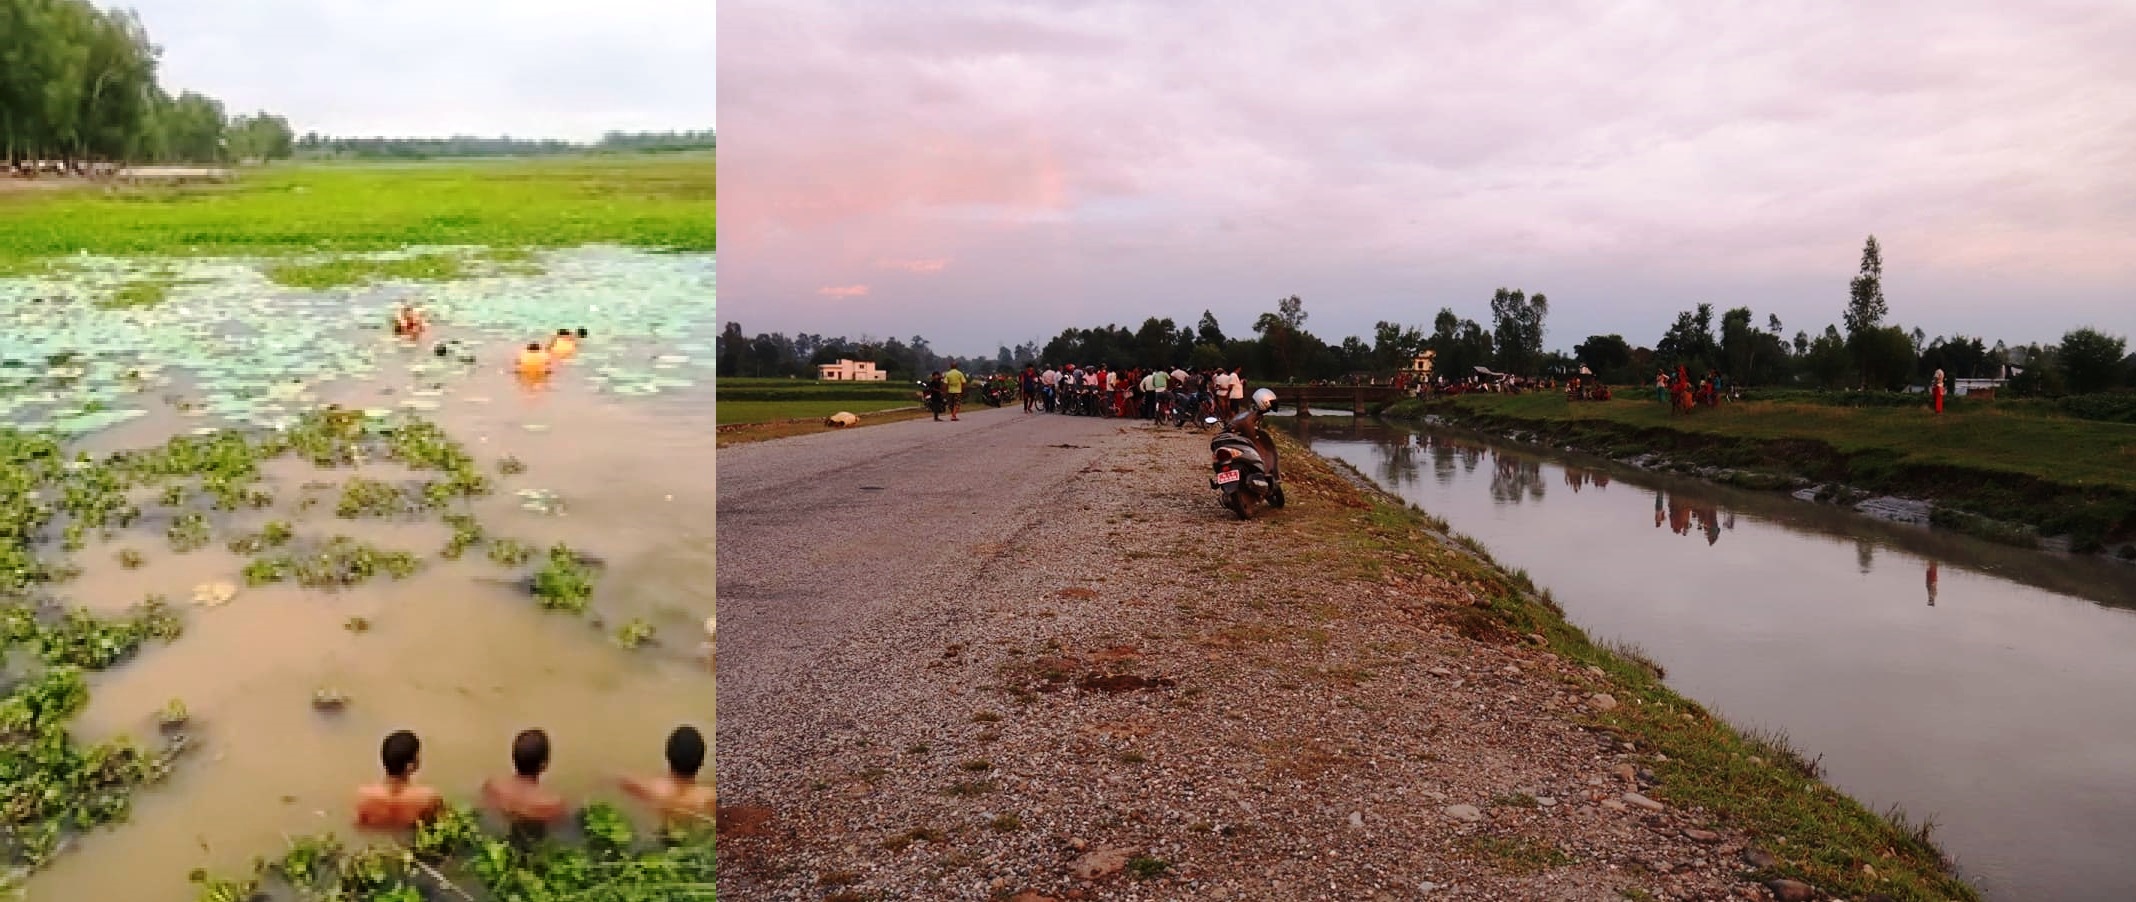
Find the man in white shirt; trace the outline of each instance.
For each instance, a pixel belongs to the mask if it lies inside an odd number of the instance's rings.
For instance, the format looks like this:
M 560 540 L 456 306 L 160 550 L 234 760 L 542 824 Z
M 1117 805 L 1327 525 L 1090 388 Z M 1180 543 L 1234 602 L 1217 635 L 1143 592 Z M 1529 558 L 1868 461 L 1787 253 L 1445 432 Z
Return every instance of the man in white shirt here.
M 1235 378 L 1230 371 L 1219 368 L 1210 380 L 1211 392 L 1220 416 L 1228 420 L 1230 413 L 1230 385 Z
M 1061 375 L 1059 371 L 1050 366 L 1041 375 L 1041 382 L 1043 389 L 1043 401 L 1045 411 L 1049 413 L 1055 412 L 1058 387 L 1061 380 Z

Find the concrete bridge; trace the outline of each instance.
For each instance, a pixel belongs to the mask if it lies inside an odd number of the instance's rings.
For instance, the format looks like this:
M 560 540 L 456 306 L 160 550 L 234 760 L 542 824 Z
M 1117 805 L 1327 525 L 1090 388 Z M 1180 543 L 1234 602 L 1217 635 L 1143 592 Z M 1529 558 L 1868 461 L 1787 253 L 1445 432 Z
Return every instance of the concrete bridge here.
M 1410 396 L 1412 392 L 1408 389 L 1398 389 L 1391 385 L 1345 385 L 1311 386 L 1273 385 L 1267 386 L 1276 392 L 1280 406 L 1297 411 L 1299 416 L 1309 416 L 1310 407 L 1333 408 L 1348 408 L 1354 415 L 1364 416 L 1374 407 L 1383 406 Z

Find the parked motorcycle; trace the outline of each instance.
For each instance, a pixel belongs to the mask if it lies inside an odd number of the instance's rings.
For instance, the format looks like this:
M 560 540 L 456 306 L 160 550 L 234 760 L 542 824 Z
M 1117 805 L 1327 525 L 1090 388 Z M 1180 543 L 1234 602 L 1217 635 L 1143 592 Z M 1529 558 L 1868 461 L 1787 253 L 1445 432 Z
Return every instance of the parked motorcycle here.
M 922 380 L 915 383 L 920 387 L 919 397 L 932 414 L 938 417 L 947 409 L 946 397 L 942 392 L 937 390 L 926 381 Z
M 1276 408 L 1277 398 L 1273 391 L 1263 388 L 1254 392 L 1249 407 L 1233 417 L 1211 441 L 1212 467 L 1211 488 L 1222 492 L 1221 503 L 1241 520 L 1249 519 L 1256 505 L 1266 503 L 1269 507 L 1280 508 L 1285 504 L 1275 443 L 1262 424 L 1263 415 Z M 1208 417 L 1205 423 L 1216 424 L 1218 418 Z

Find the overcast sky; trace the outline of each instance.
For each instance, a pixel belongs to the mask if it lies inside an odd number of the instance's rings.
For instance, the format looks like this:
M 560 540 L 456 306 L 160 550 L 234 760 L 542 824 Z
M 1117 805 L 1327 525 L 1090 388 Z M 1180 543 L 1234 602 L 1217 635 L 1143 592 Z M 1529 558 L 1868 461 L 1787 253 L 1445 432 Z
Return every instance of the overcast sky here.
M 232 115 L 263 109 L 286 116 L 296 131 L 358 136 L 441 136 L 461 134 L 592 139 L 607 131 L 699 130 L 715 126 L 715 6 L 712 0 L 346 0 L 123 0 L 140 14 L 152 40 L 163 48 L 159 80 L 173 94 L 190 89 L 217 97 Z
M 1603 2 L 920 2 L 726 0 L 722 314 L 751 331 L 927 336 L 939 350 L 986 351 L 1076 325 L 1136 324 L 1152 313 L 1190 323 L 1209 307 L 1232 335 L 1293 292 L 1306 300 L 1307 328 L 1333 340 L 1386 319 L 1425 325 L 1442 305 L 1484 322 L 1496 286 L 1546 292 L 1552 303 L 1546 345 L 1562 350 L 1599 331 L 1651 346 L 1676 312 L 1702 301 L 1780 315 L 1787 333 L 1837 322 L 1867 234 L 1880 238 L 1893 320 L 1930 332 L 2050 341 L 2077 324 L 2136 333 L 2136 35 L 2136 2 Z

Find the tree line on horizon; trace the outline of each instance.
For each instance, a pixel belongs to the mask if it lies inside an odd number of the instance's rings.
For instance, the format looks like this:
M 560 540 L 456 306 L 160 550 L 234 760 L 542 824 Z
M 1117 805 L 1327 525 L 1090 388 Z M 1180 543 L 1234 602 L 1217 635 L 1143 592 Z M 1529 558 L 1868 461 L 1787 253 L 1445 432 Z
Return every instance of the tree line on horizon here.
M 0 0 L 0 147 L 8 170 L 33 162 L 55 162 L 74 172 L 93 164 L 181 164 L 212 165 L 293 158 L 417 159 L 434 157 L 665 152 L 715 149 L 712 129 L 653 132 L 610 132 L 595 142 L 458 136 L 446 138 L 329 137 L 312 131 L 299 140 L 286 118 L 265 111 L 229 116 L 220 100 L 189 90 L 173 96 L 157 79 L 161 48 L 153 44 L 137 13 L 124 9 L 102 9 L 90 0 Z
M 67 165 L 132 162 L 218 164 L 234 160 L 288 157 L 294 140 L 285 119 L 263 112 L 229 118 L 219 100 L 189 90 L 174 97 L 156 79 L 161 49 L 152 43 L 137 14 L 129 10 L 103 10 L 87 0 L 0 0 L 0 143 L 9 169 L 28 161 L 58 161 Z
M 310 132 L 295 141 L 295 156 L 302 158 L 399 159 L 507 156 L 539 156 L 596 153 L 659 153 L 716 150 L 716 135 L 713 129 L 650 132 L 610 131 L 594 142 L 507 137 L 457 136 L 438 138 L 406 137 L 336 137 Z
M 1883 294 L 1881 248 L 1871 235 L 1839 319 L 1814 335 L 1803 329 L 1787 339 L 1779 316 L 1769 314 L 1761 324 L 1749 306 L 1722 311 L 1716 332 L 1715 305 L 1705 302 L 1681 313 L 1652 346 L 1634 345 L 1620 334 L 1589 335 L 1568 352 L 1544 349 L 1549 300 L 1544 294 L 1500 287 L 1488 302 L 1489 326 L 1443 306 L 1428 329 L 1385 320 L 1376 323 L 1370 339 L 1354 335 L 1332 344 L 1306 330 L 1304 301 L 1292 294 L 1255 319 L 1251 336 L 1228 336 L 1209 310 L 1190 329 L 1171 318 L 1150 317 L 1134 330 L 1120 325 L 1065 329 L 1049 341 L 998 347 L 995 355 L 955 358 L 985 370 L 1014 370 L 1026 363 L 1133 366 L 1241 367 L 1267 381 L 1288 382 L 1392 377 L 1426 349 L 1435 352 L 1435 372 L 1458 380 L 1482 368 L 1528 376 L 1569 377 L 1584 365 L 1605 381 L 1622 385 L 1650 385 L 1656 373 L 1683 366 L 1696 376 L 1716 371 L 1745 386 L 1892 391 L 1924 383 L 1939 369 L 1949 378 L 2000 378 L 2009 373 L 2011 394 L 2060 397 L 2136 387 L 2136 356 L 2127 355 L 2126 339 L 2088 327 L 2072 329 L 2055 344 L 2008 345 L 1962 334 L 1935 337 L 1888 321 L 1889 305 Z M 953 356 L 939 353 L 920 335 L 907 340 L 776 333 L 747 336 L 738 323 L 728 322 L 719 341 L 717 367 L 720 376 L 814 378 L 817 366 L 843 359 L 871 361 L 902 380 L 943 368 Z

